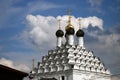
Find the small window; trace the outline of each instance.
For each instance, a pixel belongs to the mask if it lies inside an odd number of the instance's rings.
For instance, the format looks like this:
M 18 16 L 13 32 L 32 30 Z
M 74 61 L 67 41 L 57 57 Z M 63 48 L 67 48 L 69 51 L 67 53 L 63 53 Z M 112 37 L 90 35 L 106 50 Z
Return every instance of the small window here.
M 65 78 L 66 77 L 62 76 L 62 80 L 65 80 Z
M 71 65 L 72 70 L 74 67 L 74 65 Z

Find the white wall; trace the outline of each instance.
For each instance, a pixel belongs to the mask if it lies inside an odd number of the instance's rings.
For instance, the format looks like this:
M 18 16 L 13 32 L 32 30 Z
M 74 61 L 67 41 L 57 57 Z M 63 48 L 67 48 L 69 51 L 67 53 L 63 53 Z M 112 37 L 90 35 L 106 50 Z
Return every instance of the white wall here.
M 39 74 L 39 77 L 49 78 L 53 78 L 53 77 L 57 79 L 58 80 L 62 80 L 61 77 L 61 76 L 65 76 L 65 80 L 112 80 L 109 78 L 112 78 L 108 75 L 95 73 L 93 72 L 88 72 L 76 70 L 71 71 L 73 70 L 68 70 L 70 71 L 65 71 L 55 72 L 43 74 Z M 36 79 L 35 78 L 35 80 L 36 80 Z
M 93 72 L 80 72 L 82 73 L 77 72 L 73 72 L 73 80 L 111 80 L 110 77 L 110 76 L 103 74 L 93 73 L 95 72 L 91 73 Z

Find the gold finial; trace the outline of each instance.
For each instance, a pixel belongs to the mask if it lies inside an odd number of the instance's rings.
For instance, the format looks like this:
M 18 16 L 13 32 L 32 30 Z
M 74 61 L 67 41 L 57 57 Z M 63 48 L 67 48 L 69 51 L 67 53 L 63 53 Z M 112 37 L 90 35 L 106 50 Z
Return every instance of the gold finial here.
M 58 19 L 58 26 L 60 30 L 61 28 L 60 23 L 61 19 Z
M 69 8 L 67 12 L 68 12 L 69 19 L 68 20 L 68 24 L 71 24 L 71 18 L 73 17 L 70 16 L 71 10 Z
M 68 12 L 68 24 L 65 28 L 65 30 L 66 30 L 71 27 L 71 28 L 75 28 L 74 27 L 71 23 L 71 18 L 73 17 L 70 16 L 71 10 L 69 8 L 67 12 Z
M 71 24 L 71 18 L 73 17 L 69 16 L 68 24 Z
M 78 19 L 79 25 L 79 29 L 81 29 L 81 19 L 80 18 Z
M 34 59 L 32 59 L 32 69 L 34 69 Z

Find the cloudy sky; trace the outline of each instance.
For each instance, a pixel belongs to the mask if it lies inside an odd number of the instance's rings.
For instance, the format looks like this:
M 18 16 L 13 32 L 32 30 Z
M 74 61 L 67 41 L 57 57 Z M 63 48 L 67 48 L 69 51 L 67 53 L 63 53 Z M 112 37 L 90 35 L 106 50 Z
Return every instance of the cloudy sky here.
M 120 0 L 0 0 L 0 64 L 2 64 L 24 71 L 28 72 L 31 68 L 32 60 L 34 58 L 36 63 L 41 60 L 42 55 L 46 55 L 48 50 L 53 49 L 56 47 L 56 38 L 55 33 L 58 28 L 57 24 L 57 20 L 61 18 L 61 28 L 64 30 L 67 23 L 68 16 L 67 15 L 67 10 L 71 8 L 72 23 L 77 31 L 78 27 L 78 18 L 82 18 L 81 23 L 83 29 L 85 33 L 84 42 L 85 40 L 85 46 L 88 50 L 92 50 L 94 53 L 94 55 L 100 57 L 101 61 L 105 63 L 106 67 L 110 70 L 112 74 L 120 74 L 120 4 Z M 77 45 L 77 43 L 76 38 L 75 36 L 75 41 Z

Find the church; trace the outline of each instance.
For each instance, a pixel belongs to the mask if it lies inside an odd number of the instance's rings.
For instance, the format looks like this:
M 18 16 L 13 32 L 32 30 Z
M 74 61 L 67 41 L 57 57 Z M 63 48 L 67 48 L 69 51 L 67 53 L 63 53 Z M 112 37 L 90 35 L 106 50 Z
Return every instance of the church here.
M 94 55 L 92 51 L 86 49 L 84 45 L 84 34 L 85 34 L 81 27 L 80 20 L 80 19 L 78 20 L 79 28 L 76 32 L 72 23 L 72 18 L 69 13 L 68 19 L 68 22 L 65 28 L 65 34 L 64 31 L 61 29 L 60 22 L 59 20 L 59 28 L 56 32 L 56 36 L 57 40 L 56 46 L 55 48 L 48 51 L 48 54 L 42 57 L 42 61 L 40 62 L 38 62 L 38 64 L 37 68 L 35 68 L 30 72 L 29 77 L 32 80 L 111 80 L 111 75 L 110 71 L 106 68 L 103 62 L 101 62 L 100 58 Z M 77 36 L 77 44 L 75 44 L 74 39 L 75 36 Z M 66 41 L 65 41 L 63 45 L 63 40 L 64 36 Z

